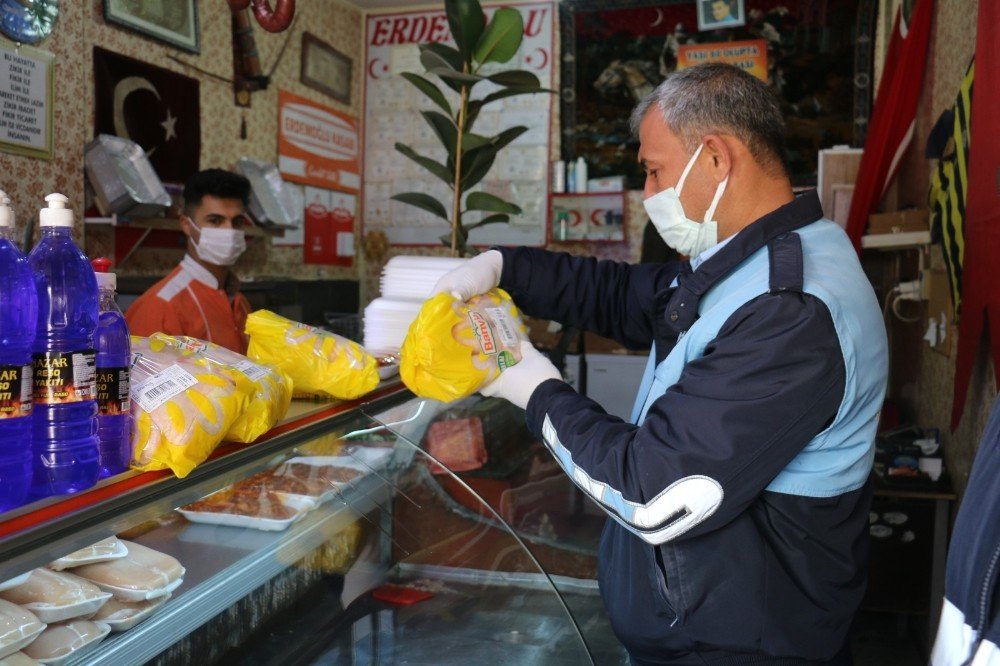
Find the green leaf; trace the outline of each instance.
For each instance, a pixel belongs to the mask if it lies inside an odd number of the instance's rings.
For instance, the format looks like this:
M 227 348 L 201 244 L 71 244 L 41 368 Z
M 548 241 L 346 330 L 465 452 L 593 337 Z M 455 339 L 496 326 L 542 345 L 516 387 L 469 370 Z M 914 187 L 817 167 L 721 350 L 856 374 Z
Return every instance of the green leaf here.
M 553 90 L 541 88 L 530 88 L 510 87 L 489 94 L 481 100 L 477 100 L 482 106 L 504 98 L 525 94 L 548 93 L 553 93 Z
M 484 80 L 484 77 L 473 74 L 467 74 L 462 72 L 458 72 L 446 67 L 436 67 L 427 69 L 428 73 L 437 75 L 443 80 L 450 83 L 471 87 L 477 83 Z
M 466 160 L 460 184 L 463 191 L 470 189 L 481 181 L 492 167 L 496 157 L 496 150 L 491 143 L 487 145 L 476 149 L 465 155 Z
M 483 136 L 471 133 L 463 134 L 462 144 L 463 152 L 464 153 L 490 143 L 490 139 Z
M 509 215 L 500 213 L 487 216 L 475 223 L 463 226 L 468 231 L 490 224 L 499 223 L 505 223 L 509 222 Z
M 485 24 L 485 19 L 482 8 L 477 0 L 446 0 L 445 4 L 448 21 L 452 36 L 463 58 L 468 63 L 471 59 L 472 53 L 482 34 Z
M 517 126 L 506 129 L 492 139 L 490 140 L 497 152 L 515 140 L 524 133 L 528 131 L 528 128 L 523 126 Z
M 491 194 L 483 192 L 471 192 L 466 199 L 466 208 L 469 210 L 477 210 L 520 215 L 523 211 L 520 207 Z
M 452 112 L 450 105 L 444 95 L 433 83 L 417 74 L 413 73 L 405 72 L 400 75 L 413 85 L 447 113 L 451 116 Z
M 537 76 L 534 74 L 525 70 L 510 70 L 497 73 L 487 77 L 492 82 L 505 87 L 539 88 L 541 84 Z
M 471 100 L 467 103 L 465 125 L 464 130 L 469 132 L 475 122 L 484 103 L 482 100 Z
M 421 61 L 423 64 L 423 52 L 431 52 L 435 54 L 449 66 L 456 71 L 463 71 L 463 59 L 458 50 L 450 46 L 440 43 L 427 43 L 419 46 L 421 57 Z
M 449 216 L 444 206 L 441 202 L 427 194 L 416 192 L 393 194 L 390 199 L 402 202 L 432 213 L 449 222 Z
M 455 154 L 457 142 L 457 129 L 451 118 L 435 111 L 420 111 L 422 115 L 434 131 L 443 145 L 446 147 L 450 156 Z
M 443 70 L 455 72 L 462 72 L 462 67 L 460 63 L 457 68 L 444 56 L 436 50 L 425 49 L 421 50 L 420 59 L 421 64 L 429 73 L 433 70 Z
M 474 60 L 479 63 L 493 62 L 502 63 L 508 62 L 514 55 L 520 46 L 523 36 L 523 18 L 518 10 L 510 8 L 500 8 L 496 12 L 480 38 L 474 53 Z
M 454 183 L 454 172 L 443 165 L 429 158 L 419 155 L 410 147 L 397 142 L 395 145 L 395 149 L 427 170 L 451 187 Z

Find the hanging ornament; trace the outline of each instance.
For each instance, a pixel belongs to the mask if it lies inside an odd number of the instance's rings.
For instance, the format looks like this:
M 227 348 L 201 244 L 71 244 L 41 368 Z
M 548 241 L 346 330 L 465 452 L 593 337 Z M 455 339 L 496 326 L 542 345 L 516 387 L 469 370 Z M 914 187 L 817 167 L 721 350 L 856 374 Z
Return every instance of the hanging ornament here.
M 42 41 L 52 33 L 58 17 L 58 0 L 0 0 L 0 31 L 6 36 L 19 44 L 33 45 Z

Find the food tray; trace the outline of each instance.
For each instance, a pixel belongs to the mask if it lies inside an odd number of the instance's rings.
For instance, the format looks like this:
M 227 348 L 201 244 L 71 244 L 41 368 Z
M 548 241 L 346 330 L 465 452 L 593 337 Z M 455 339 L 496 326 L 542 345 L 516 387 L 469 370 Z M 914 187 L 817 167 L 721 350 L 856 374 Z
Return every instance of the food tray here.
M 315 504 L 300 500 L 298 496 L 288 496 L 282 499 L 282 503 L 296 510 L 296 514 L 287 519 L 272 519 L 217 512 L 191 511 L 179 508 L 178 512 L 191 522 L 206 524 L 248 528 L 269 531 L 281 531 L 286 529 L 294 522 L 301 518 Z
M 4 658 L 18 652 L 31 643 L 44 631 L 47 625 L 43 623 L 39 625 L 38 629 L 28 634 L 5 646 L 0 646 L 0 659 Z
M 112 597 L 112 593 L 103 593 L 93 598 L 72 604 L 60 606 L 52 606 L 35 603 L 22 604 L 22 606 L 36 615 L 46 625 L 73 619 L 90 617 L 95 613 Z
M 110 593 L 117 599 L 121 601 L 134 602 L 146 601 L 159 598 L 164 596 L 168 596 L 182 584 L 185 571 L 182 566 L 180 577 L 163 587 L 151 590 L 125 588 L 99 583 L 91 580 L 92 583 L 105 591 Z
M 115 549 L 112 554 L 96 555 L 81 557 L 74 557 L 75 553 L 58 559 L 48 565 L 49 568 L 55 571 L 60 571 L 89 564 L 104 562 L 123 558 L 128 555 L 128 549 L 121 541 L 116 539 Z
M 146 619 L 160 608 L 165 602 L 171 598 L 171 594 L 169 592 L 164 595 L 154 599 L 148 602 L 149 605 L 130 617 L 118 620 L 112 619 L 112 616 L 93 621 L 97 622 L 102 622 L 110 626 L 111 631 L 116 633 L 126 631 L 134 627 Z
M 110 627 L 107 623 L 99 621 L 93 622 L 100 628 L 101 634 L 80 648 L 59 657 L 54 657 L 46 659 L 38 659 L 37 662 L 50 666 L 60 666 L 79 659 L 94 650 L 107 636 L 111 631 Z
M 31 574 L 31 570 L 25 573 L 0 583 L 0 591 L 2 591 L 16 587 L 26 582 Z

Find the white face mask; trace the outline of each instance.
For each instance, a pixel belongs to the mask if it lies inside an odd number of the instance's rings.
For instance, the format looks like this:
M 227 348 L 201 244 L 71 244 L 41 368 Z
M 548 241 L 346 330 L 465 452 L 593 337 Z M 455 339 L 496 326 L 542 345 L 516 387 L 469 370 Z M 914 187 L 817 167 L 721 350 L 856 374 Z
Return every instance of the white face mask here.
M 192 225 L 199 229 L 201 235 L 196 243 L 192 238 L 197 254 L 202 260 L 215 265 L 224 266 L 232 266 L 246 249 L 245 234 L 243 230 L 207 227 L 203 228 L 195 226 L 192 219 Z
M 718 224 L 712 218 L 728 182 L 728 176 L 719 184 L 712 202 L 706 212 L 702 223 L 691 220 L 686 215 L 680 200 L 680 196 L 683 185 L 702 149 L 703 143 L 698 148 L 685 167 L 676 186 L 665 190 L 642 201 L 651 220 L 666 244 L 681 254 L 695 257 L 718 243 Z

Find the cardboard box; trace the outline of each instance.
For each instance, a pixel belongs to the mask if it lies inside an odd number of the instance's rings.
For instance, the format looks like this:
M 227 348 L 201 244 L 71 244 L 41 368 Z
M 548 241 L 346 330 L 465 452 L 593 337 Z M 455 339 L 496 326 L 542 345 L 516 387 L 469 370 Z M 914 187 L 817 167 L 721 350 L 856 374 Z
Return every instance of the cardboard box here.
M 900 211 L 869 215 L 868 234 L 886 234 L 929 230 L 929 217 L 927 209 L 909 209 Z

